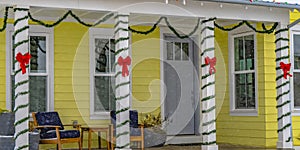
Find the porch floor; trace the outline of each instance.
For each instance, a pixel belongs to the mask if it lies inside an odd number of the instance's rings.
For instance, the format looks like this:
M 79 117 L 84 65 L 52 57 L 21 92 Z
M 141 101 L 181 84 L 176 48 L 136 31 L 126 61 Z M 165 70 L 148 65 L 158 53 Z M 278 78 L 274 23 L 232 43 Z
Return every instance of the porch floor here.
M 166 145 L 166 146 L 154 148 L 145 148 L 145 150 L 201 150 L 200 145 Z M 277 150 L 275 149 L 269 149 L 253 147 L 236 146 L 230 145 L 225 145 L 221 144 L 223 145 L 219 145 L 219 150 Z M 92 148 L 92 150 L 106 150 L 106 148 L 99 149 L 95 148 Z M 83 150 L 87 150 L 87 148 L 83 148 Z M 138 149 L 131 149 L 134 150 L 140 150 Z M 70 149 L 73 150 L 78 150 L 76 149 Z

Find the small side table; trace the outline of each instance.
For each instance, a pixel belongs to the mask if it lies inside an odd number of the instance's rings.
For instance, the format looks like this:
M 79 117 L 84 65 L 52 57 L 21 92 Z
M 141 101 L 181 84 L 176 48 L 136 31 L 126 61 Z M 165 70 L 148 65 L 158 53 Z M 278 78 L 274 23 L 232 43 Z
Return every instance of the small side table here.
M 86 126 L 82 126 L 81 129 L 81 144 L 83 141 L 83 135 L 84 131 L 88 131 L 88 150 L 91 150 L 92 136 L 92 132 L 98 132 L 98 144 L 100 150 L 101 148 L 101 132 L 105 132 L 106 134 L 107 149 L 110 150 L 110 145 L 109 141 L 110 139 L 109 130 L 109 126 L 94 126 L 90 127 Z

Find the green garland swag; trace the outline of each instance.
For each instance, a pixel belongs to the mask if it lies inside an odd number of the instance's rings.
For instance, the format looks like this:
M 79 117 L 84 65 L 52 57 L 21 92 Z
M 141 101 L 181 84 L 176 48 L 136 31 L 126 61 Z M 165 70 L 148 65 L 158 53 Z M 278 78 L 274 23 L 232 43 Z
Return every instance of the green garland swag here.
M 29 11 L 28 13 L 28 17 L 34 22 L 38 24 L 48 28 L 53 27 L 59 24 L 64 20 L 70 15 L 72 17 L 79 23 L 84 26 L 89 27 L 93 27 L 98 25 L 106 21 L 115 15 L 112 13 L 110 13 L 105 16 L 94 24 L 90 24 L 83 21 L 75 14 L 70 10 L 69 10 L 61 17 L 56 21 L 53 23 L 46 23 L 33 17 Z M 159 19 L 149 30 L 145 31 L 141 31 L 134 29 L 131 27 L 128 28 L 129 31 L 139 34 L 144 34 L 146 35 L 154 31 L 157 27 L 159 23 L 163 20 L 165 21 L 168 27 L 177 37 L 182 38 L 187 38 L 194 34 L 197 30 L 199 26 L 200 22 L 200 18 L 198 18 L 197 23 L 193 30 L 188 34 L 181 34 L 172 26 L 168 20 L 168 18 L 164 16 L 163 16 L 159 18 Z M 265 24 L 262 24 L 262 26 L 263 30 L 258 30 L 247 21 L 244 20 L 240 22 L 236 25 L 230 28 L 226 28 L 216 23 L 215 20 L 218 18 L 212 18 L 203 21 L 200 23 L 204 23 L 208 21 L 214 21 L 214 25 L 221 30 L 226 31 L 231 31 L 240 27 L 245 24 L 254 31 L 258 33 L 265 33 L 269 34 L 274 32 L 275 29 L 278 25 L 278 23 L 274 23 L 272 27 L 269 29 L 266 28 Z M 6 28 L 8 16 L 8 12 L 10 8 L 14 8 L 12 7 L 6 7 L 4 16 L 3 25 L 1 29 L 0 27 L 0 32 L 4 31 Z

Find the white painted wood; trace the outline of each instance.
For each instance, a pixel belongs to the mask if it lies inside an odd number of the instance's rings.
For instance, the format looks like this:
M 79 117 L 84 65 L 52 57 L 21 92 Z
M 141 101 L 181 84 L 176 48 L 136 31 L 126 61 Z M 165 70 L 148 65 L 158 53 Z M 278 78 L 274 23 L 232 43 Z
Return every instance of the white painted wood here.
M 94 90 L 95 68 L 95 38 L 113 39 L 114 35 L 114 31 L 113 28 L 105 28 L 107 29 L 101 28 L 89 28 L 89 39 L 90 57 L 90 119 L 110 119 L 110 113 L 108 112 L 95 112 L 94 107 L 95 102 L 94 101 Z M 100 74 L 102 73 L 97 73 L 97 75 L 102 75 Z M 101 74 L 103 75 L 107 75 L 108 74 Z M 114 75 L 114 72 L 113 74 L 110 75 Z
M 295 43 L 293 36 L 296 35 L 300 35 L 300 25 L 296 25 L 291 28 L 290 29 L 290 33 L 289 37 L 290 41 L 290 62 L 292 63 L 291 67 L 291 71 L 289 71 L 293 74 L 295 72 L 300 72 L 300 69 L 295 69 L 294 66 L 294 41 Z M 294 106 L 294 77 L 291 77 L 290 80 L 290 89 L 291 105 L 292 115 L 295 116 L 300 116 L 300 108 L 299 106 L 297 107 Z
M 233 116 L 258 116 L 258 88 L 257 61 L 257 42 L 256 33 L 252 30 L 249 28 L 245 26 L 244 26 L 240 28 L 229 32 L 228 37 L 228 44 L 229 56 L 228 58 L 229 66 L 230 94 L 230 115 Z M 234 72 L 244 73 L 248 73 L 253 72 L 255 73 L 255 109 L 235 109 L 235 103 L 236 105 L 235 98 L 235 76 Z M 234 38 L 243 36 L 247 36 L 248 35 L 254 35 L 254 61 L 255 59 L 254 66 L 254 72 L 253 70 L 249 71 L 235 71 L 234 65 Z
M 128 22 L 129 20 L 129 13 L 120 12 L 116 13 L 115 23 L 119 24 L 115 27 L 115 38 L 116 40 L 123 37 L 128 37 L 130 32 L 126 31 L 124 31 L 129 28 L 128 27 L 128 23 L 118 23 L 120 21 L 124 22 Z M 116 128 L 116 135 L 128 132 L 129 134 L 125 134 L 121 136 L 116 139 L 116 147 L 120 147 L 130 143 L 130 133 L 129 123 L 126 123 L 128 124 Z M 117 100 L 116 103 L 116 111 L 122 110 L 130 107 L 130 102 L 129 98 L 131 97 L 126 97 L 121 100 Z M 115 92 L 116 98 L 124 96 L 130 93 L 130 86 L 128 83 L 127 85 L 119 86 L 121 87 L 117 88 Z M 129 110 L 116 114 L 116 124 L 117 126 L 122 123 L 129 119 Z M 116 45 L 116 52 L 121 49 L 124 48 L 129 48 L 129 40 L 125 40 L 118 42 Z M 125 76 L 124 78 L 121 74 L 116 77 L 115 81 L 116 85 L 130 81 L 130 76 Z M 117 63 L 120 56 L 124 59 L 128 56 L 131 57 L 129 51 L 130 50 L 125 50 L 114 56 Z M 118 65 L 116 65 L 116 75 L 118 72 L 122 72 L 122 66 Z M 128 145 L 121 149 L 130 149 L 130 145 Z M 131 68 L 132 67 L 128 66 L 129 74 L 131 74 Z M 118 30 L 120 28 L 125 30 Z
M 281 132 L 278 132 L 278 135 L 277 148 L 293 148 L 293 142 L 291 139 L 288 143 L 287 141 L 289 137 L 292 137 L 292 125 L 291 126 L 285 129 Z M 280 129 L 284 127 L 284 126 L 288 124 L 292 124 L 291 120 L 291 115 L 287 115 L 289 116 L 284 117 L 278 121 L 278 129 Z M 291 108 L 290 104 L 277 108 L 278 113 L 278 117 L 280 117 L 284 114 L 286 114 L 289 112 L 291 112 Z M 277 96 L 289 90 L 290 90 L 290 83 L 287 84 L 281 88 L 277 89 Z M 287 49 L 276 52 L 276 58 L 278 58 L 289 55 L 289 53 L 288 49 Z M 286 94 L 277 100 L 277 104 L 279 105 L 290 99 L 290 94 Z M 289 45 L 288 41 L 285 41 L 281 40 L 276 43 L 276 49 Z M 288 38 L 288 31 L 284 31 L 286 32 L 281 32 L 277 34 L 276 35 L 276 39 L 281 38 Z M 289 80 L 290 78 L 291 77 L 287 77 L 287 79 L 282 78 L 277 81 L 277 86 L 282 84 Z M 277 32 L 279 29 L 283 29 L 287 27 L 287 24 L 280 22 L 276 30 Z M 284 62 L 285 64 L 289 63 L 289 59 L 282 59 L 284 60 L 276 61 L 276 67 L 280 67 L 280 62 Z M 277 77 L 283 74 L 283 73 L 282 69 L 280 69 L 276 71 L 276 75 Z
M 202 120 L 201 125 L 202 123 L 202 130 L 201 128 L 202 134 L 202 143 L 209 143 L 215 141 L 216 141 L 216 133 L 214 133 L 207 135 L 203 135 L 203 133 L 211 132 L 212 131 L 216 129 L 216 122 L 214 122 L 208 125 L 204 126 L 203 123 L 216 119 L 215 109 L 207 113 L 202 113 Z M 206 97 L 215 95 L 215 84 L 208 86 L 201 91 L 202 95 L 201 96 L 201 100 Z M 207 110 L 211 108 L 216 105 L 215 101 L 215 97 L 205 101 L 201 101 L 201 105 L 202 109 L 200 110 Z M 213 38 L 209 38 L 205 40 L 203 44 L 201 46 L 201 51 L 204 52 L 204 50 L 210 48 L 214 47 L 214 37 Z M 211 58 L 215 57 L 214 50 L 206 52 L 205 52 L 203 56 L 201 56 L 201 62 L 200 66 L 205 63 L 205 58 L 207 57 Z M 205 79 L 201 79 L 201 87 L 202 87 L 207 84 L 215 81 L 215 75 L 213 74 Z M 202 145 L 201 148 L 203 150 L 218 150 L 218 146 L 215 144 L 210 144 L 208 145 Z M 214 35 L 214 30 L 209 30 L 207 29 L 203 31 L 201 35 L 202 39 L 206 38 L 205 37 Z M 201 78 L 209 73 L 209 64 L 208 66 L 201 68 Z M 203 24 L 202 23 L 202 28 L 208 26 L 213 28 L 214 26 L 214 21 L 210 21 Z
M 15 140 L 15 149 L 29 144 L 29 136 L 28 132 L 26 132 L 22 134 Z M 29 116 L 29 107 L 25 107 L 25 108 L 19 110 L 15 112 L 15 122 L 20 121 L 20 120 Z M 25 105 L 29 103 L 29 94 L 25 94 L 27 95 L 21 95 L 16 98 L 15 103 L 15 108 L 16 108 L 21 105 Z M 26 73 L 24 74 L 21 72 L 15 75 L 15 83 L 21 82 L 27 80 L 29 80 L 29 69 L 26 69 Z M 21 32 L 15 36 L 15 42 L 13 43 L 17 43 L 24 40 L 27 40 L 29 36 L 29 30 L 26 30 Z M 15 49 L 15 57 L 19 52 L 23 55 L 28 52 L 29 45 L 29 41 L 19 46 Z M 16 126 L 15 127 L 15 136 L 22 131 L 27 129 L 29 128 L 29 124 L 28 120 Z M 30 90 L 29 89 L 29 83 L 27 83 L 17 87 L 15 90 L 15 95 L 22 92 Z M 16 24 L 14 29 L 15 31 L 22 28 L 26 26 L 28 26 L 28 19 L 27 19 L 20 21 Z M 22 18 L 28 15 L 28 11 L 15 11 L 15 20 Z M 19 63 L 15 63 L 15 70 L 16 70 L 20 69 L 20 65 Z M 17 8 L 22 8 L 29 9 L 29 6 L 17 6 Z M 24 148 L 24 150 L 28 150 L 28 146 L 27 148 Z
M 125 10 L 128 12 L 135 13 L 165 15 L 187 16 L 210 17 L 216 17 L 219 19 L 247 20 L 256 21 L 267 21 L 271 22 L 288 21 L 289 17 L 289 9 L 281 8 L 273 8 L 270 11 L 269 7 L 248 6 L 247 5 L 248 9 L 245 9 L 245 5 L 231 4 L 223 3 L 220 9 L 220 3 L 214 2 L 204 2 L 188 0 L 186 6 L 179 3 L 174 2 L 167 4 L 162 0 L 129 0 L 125 1 L 115 0 L 66 0 L 63 1 L 59 0 L 28 0 L 24 1 L 14 0 L 10 1 L 4 0 L 0 0 L 0 4 L 8 5 L 12 5 L 21 4 L 39 7 L 49 7 L 69 9 L 84 9 L 88 10 L 111 11 L 121 11 Z

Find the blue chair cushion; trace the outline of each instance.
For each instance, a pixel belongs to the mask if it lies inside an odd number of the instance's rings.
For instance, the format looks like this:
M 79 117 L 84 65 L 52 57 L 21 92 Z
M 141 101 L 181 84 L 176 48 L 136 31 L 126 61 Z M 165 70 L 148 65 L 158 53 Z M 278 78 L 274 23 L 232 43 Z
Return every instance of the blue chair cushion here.
M 37 112 L 35 116 L 36 116 L 36 119 L 39 126 L 51 125 L 56 126 L 60 126 L 60 130 L 64 130 L 64 128 L 59 116 L 57 112 Z M 41 128 L 41 133 L 45 133 L 50 130 L 55 130 L 55 128 L 43 128 L 42 130 Z
M 133 128 L 138 128 L 138 112 L 135 110 L 131 110 L 129 111 L 130 115 L 130 127 Z M 111 111 L 110 114 L 111 118 L 111 122 L 113 125 L 115 129 L 116 123 L 116 115 L 115 111 Z
M 80 137 L 80 133 L 79 130 L 61 130 L 59 131 L 60 133 L 60 137 L 61 139 L 68 138 L 76 138 Z M 40 136 L 41 140 L 42 139 L 57 138 L 56 134 L 56 130 L 51 130 L 49 131 L 45 132 L 47 133 L 41 133 Z

